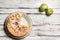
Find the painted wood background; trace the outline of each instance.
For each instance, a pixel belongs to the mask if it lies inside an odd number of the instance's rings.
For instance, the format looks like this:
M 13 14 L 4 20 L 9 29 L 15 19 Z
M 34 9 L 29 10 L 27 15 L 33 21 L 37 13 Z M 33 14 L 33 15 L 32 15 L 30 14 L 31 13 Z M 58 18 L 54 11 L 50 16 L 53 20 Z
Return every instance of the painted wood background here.
M 7 36 L 6 35 L 3 28 L 4 28 L 4 25 L 3 25 L 6 18 L 9 14 L 13 12 L 20 11 L 25 13 L 29 16 L 31 17 L 32 21 L 32 30 L 29 36 L 23 39 L 18 39 L 21 40 L 60 40 L 60 3 L 59 5 L 60 1 L 60 0 L 0 0 L 0 40 L 19 40 L 17 39 L 12 39 Z M 39 7 L 42 3 L 46 3 L 49 7 L 54 9 L 54 14 L 49 17 L 46 16 L 45 13 L 40 13 L 38 7 L 39 9 Z

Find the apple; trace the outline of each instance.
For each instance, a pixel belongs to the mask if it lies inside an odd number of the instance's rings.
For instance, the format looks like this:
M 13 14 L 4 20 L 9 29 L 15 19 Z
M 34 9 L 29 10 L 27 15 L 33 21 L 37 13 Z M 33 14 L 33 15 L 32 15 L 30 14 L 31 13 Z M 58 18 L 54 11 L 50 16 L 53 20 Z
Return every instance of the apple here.
M 53 9 L 52 8 L 48 8 L 47 10 L 46 8 L 46 15 L 49 16 L 53 14 Z
M 42 12 L 46 11 L 44 10 L 48 8 L 47 4 L 44 3 L 40 5 L 42 6 L 39 7 L 39 11 Z

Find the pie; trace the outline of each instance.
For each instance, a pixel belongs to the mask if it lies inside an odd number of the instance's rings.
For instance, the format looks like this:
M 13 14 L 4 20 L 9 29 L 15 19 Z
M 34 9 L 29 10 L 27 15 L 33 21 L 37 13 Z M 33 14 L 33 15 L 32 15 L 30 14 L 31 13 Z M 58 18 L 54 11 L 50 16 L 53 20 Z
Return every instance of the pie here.
M 8 17 L 7 22 L 7 28 L 10 34 L 11 34 L 15 37 L 23 37 L 27 35 L 27 33 L 28 35 L 31 28 L 31 26 L 27 25 L 23 25 L 19 24 L 21 23 L 22 14 L 17 12 L 12 14 Z

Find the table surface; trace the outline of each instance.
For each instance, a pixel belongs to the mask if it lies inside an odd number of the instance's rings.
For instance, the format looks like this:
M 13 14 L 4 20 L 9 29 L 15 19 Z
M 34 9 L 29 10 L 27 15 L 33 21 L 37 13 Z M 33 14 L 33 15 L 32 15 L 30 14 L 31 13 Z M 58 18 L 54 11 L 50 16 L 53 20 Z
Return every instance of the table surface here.
M 59 5 L 60 1 L 60 0 L 0 0 L 0 40 L 60 40 L 60 3 Z M 29 16 L 31 17 L 32 21 L 32 30 L 30 34 L 30 35 L 23 39 L 14 39 L 10 38 L 5 34 L 4 29 L 4 22 L 9 14 L 13 12 L 17 12 L 16 11 L 24 12 L 25 13 Z M 38 10 L 39 6 L 43 3 L 46 3 L 51 9 L 52 7 L 54 11 L 53 15 L 49 16 L 49 17 L 44 14 L 46 13 L 43 13 L 39 12 L 39 8 Z

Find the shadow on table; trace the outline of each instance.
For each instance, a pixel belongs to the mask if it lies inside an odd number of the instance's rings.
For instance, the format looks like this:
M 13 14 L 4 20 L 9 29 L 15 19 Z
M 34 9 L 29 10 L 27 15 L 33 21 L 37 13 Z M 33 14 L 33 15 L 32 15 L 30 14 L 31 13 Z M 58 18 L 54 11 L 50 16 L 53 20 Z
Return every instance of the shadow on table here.
M 7 29 L 6 22 L 6 21 L 5 19 L 4 26 L 4 31 L 6 35 L 14 40 L 21 40 L 21 38 L 15 38 L 11 35 Z M 7 19 L 7 18 L 6 17 L 6 19 Z

